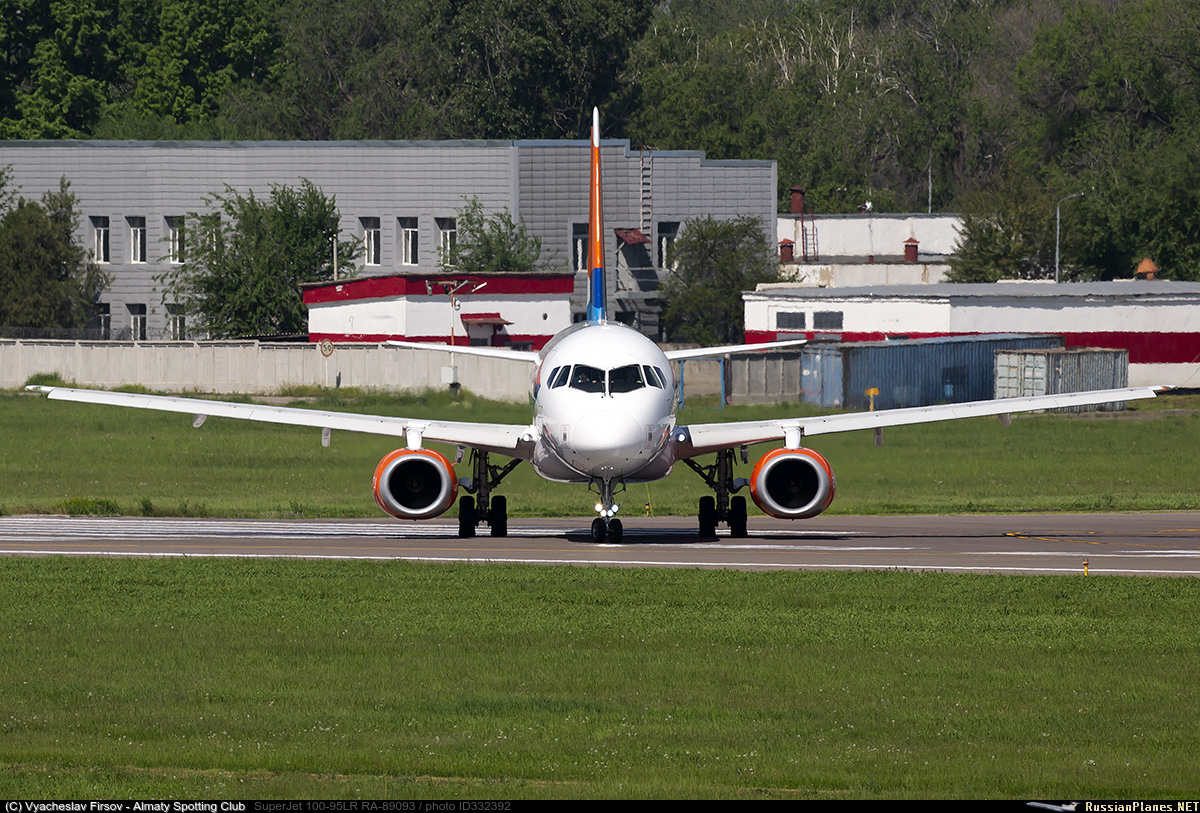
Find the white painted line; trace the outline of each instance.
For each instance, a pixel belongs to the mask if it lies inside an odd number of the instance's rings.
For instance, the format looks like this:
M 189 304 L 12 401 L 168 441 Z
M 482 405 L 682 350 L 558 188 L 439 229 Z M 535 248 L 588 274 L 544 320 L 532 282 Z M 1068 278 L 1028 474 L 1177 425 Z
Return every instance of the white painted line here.
M 517 559 L 490 557 L 463 557 L 287 554 L 144 552 L 114 551 L 58 551 L 0 550 L 0 555 L 23 555 L 33 553 L 48 555 L 103 557 L 168 558 L 198 558 L 396 561 L 441 563 L 496 564 L 536 564 L 586 566 L 671 566 L 687 568 L 750 569 L 817 569 L 943 572 L 994 572 L 1068 574 L 1081 574 L 1080 567 L 1058 568 L 942 566 L 899 565 L 878 563 L 831 564 L 823 563 L 701 562 L 685 561 L 566 559 Z M 1091 575 L 1143 575 L 1200 576 L 1200 570 L 1092 569 Z

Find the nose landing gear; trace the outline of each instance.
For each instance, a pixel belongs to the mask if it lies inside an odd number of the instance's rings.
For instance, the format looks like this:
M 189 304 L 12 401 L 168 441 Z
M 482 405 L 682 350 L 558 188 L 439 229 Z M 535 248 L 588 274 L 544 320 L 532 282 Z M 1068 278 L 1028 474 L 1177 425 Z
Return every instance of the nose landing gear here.
M 598 485 L 600 501 L 596 503 L 595 510 L 601 515 L 592 521 L 591 534 L 593 542 L 601 543 L 607 540 L 615 544 L 619 544 L 623 536 L 623 526 L 620 520 L 614 517 L 620 507 L 615 502 L 615 486 L 611 478 L 603 478 Z M 620 482 L 621 490 L 625 489 L 624 484 Z M 596 485 L 594 480 L 589 486 Z

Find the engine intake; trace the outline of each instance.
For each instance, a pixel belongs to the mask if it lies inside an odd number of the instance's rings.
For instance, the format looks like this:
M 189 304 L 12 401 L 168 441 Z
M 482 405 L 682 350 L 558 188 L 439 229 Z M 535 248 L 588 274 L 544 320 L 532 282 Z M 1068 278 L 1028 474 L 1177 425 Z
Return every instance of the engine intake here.
M 399 519 L 428 519 L 441 515 L 453 505 L 457 494 L 458 483 L 452 465 L 442 454 L 430 449 L 398 449 L 385 456 L 378 465 L 373 476 L 373 490 L 375 501 L 384 512 Z
M 828 461 L 814 450 L 802 449 L 776 449 L 759 458 L 750 480 L 752 498 L 762 511 L 776 518 L 801 519 L 815 517 L 827 509 L 832 502 L 836 491 L 836 478 Z

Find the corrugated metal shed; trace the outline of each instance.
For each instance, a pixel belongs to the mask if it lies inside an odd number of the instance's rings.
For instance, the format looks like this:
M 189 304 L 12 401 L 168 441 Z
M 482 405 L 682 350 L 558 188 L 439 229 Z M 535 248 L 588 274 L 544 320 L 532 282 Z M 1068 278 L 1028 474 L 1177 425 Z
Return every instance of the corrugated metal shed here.
M 1047 394 L 1056 394 L 1101 389 L 1122 388 L 1128 386 L 1128 351 L 1099 348 L 1071 348 L 1042 350 L 1000 350 L 996 351 L 995 386 L 996 397 L 1018 397 Z M 1116 402 L 1097 406 L 1070 407 L 1055 411 L 1079 412 L 1096 410 L 1117 411 L 1125 409 L 1125 402 Z
M 763 353 L 734 358 L 730 370 L 732 402 L 749 403 L 800 400 L 828 407 L 866 410 L 869 406 L 868 389 L 879 389 L 873 407 L 881 409 L 992 399 L 995 376 L 995 352 L 1000 349 L 1049 349 L 1063 346 L 1061 336 L 1021 334 L 991 334 L 962 337 L 946 337 L 876 342 L 816 343 L 792 352 Z

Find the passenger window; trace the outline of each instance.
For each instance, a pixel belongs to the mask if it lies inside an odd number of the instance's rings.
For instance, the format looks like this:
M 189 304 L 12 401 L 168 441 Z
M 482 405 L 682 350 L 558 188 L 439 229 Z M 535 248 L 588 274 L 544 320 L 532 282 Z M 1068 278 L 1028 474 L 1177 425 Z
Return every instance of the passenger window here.
M 644 366 L 645 379 L 650 386 L 657 388 L 664 388 L 662 383 L 656 374 L 653 368 L 649 366 Z
M 570 387 L 589 393 L 603 393 L 605 376 L 603 371 L 586 365 L 575 365 L 570 378 Z
M 614 369 L 609 372 L 609 389 L 612 394 L 630 392 L 644 387 L 641 366 L 634 364 Z

